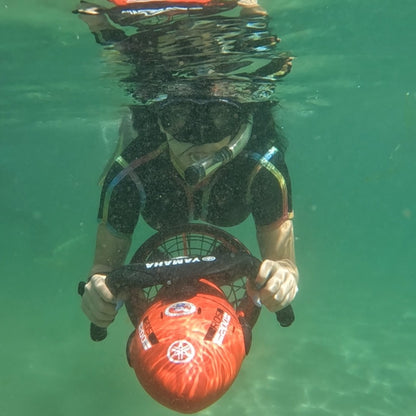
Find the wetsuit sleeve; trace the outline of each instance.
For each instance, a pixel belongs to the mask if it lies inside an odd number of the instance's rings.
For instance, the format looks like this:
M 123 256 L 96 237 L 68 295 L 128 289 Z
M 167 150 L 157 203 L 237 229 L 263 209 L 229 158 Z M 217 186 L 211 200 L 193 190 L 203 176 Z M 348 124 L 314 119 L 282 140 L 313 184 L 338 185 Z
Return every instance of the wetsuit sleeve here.
M 103 45 L 111 45 L 118 42 L 125 40 L 127 37 L 123 31 L 116 29 L 112 28 L 110 29 L 105 29 L 93 32 L 92 33 L 94 36 L 97 43 Z
M 278 153 L 274 157 L 262 164 L 260 169 L 256 173 L 251 185 L 252 214 L 256 225 L 261 226 L 269 225 L 275 223 L 280 223 L 293 216 L 290 175 L 282 154 Z
M 107 174 L 104 182 L 101 194 L 98 216 L 99 222 L 106 225 L 111 232 L 117 235 L 131 235 L 134 231 L 136 225 L 138 221 L 141 207 L 141 199 L 137 184 L 129 174 L 128 169 L 124 169 L 115 162 Z

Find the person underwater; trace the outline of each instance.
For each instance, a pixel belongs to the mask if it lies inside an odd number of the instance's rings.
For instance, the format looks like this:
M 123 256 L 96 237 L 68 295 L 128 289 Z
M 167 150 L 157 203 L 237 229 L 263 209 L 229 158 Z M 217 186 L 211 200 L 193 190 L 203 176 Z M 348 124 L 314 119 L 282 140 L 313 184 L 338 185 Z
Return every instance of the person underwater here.
M 134 232 L 140 233 L 139 216 L 155 230 L 166 230 L 173 226 L 200 221 L 220 227 L 232 227 L 252 217 L 259 249 L 263 260 L 255 280 L 247 284 L 247 291 L 253 302 L 275 312 L 283 309 L 293 302 L 297 292 L 299 276 L 295 258 L 291 181 L 285 159 L 286 142 L 274 121 L 274 112 L 277 102 L 275 91 L 277 82 L 290 71 L 292 58 L 286 53 L 279 53 L 276 48 L 279 39 L 268 31 L 268 16 L 258 8 L 241 5 L 234 1 L 180 2 L 139 2 L 135 1 L 107 9 L 82 2 L 77 12 L 88 25 L 97 42 L 105 46 L 110 62 L 123 67 L 121 83 L 132 99 L 127 117 L 123 120 L 124 142 L 108 169 L 102 183 L 95 254 L 81 306 L 89 320 L 100 327 L 107 327 L 115 319 L 117 299 L 106 286 L 106 275 L 124 264 L 130 249 Z M 139 345 L 140 332 L 130 344 L 130 349 Z M 236 15 L 222 14 L 238 10 Z

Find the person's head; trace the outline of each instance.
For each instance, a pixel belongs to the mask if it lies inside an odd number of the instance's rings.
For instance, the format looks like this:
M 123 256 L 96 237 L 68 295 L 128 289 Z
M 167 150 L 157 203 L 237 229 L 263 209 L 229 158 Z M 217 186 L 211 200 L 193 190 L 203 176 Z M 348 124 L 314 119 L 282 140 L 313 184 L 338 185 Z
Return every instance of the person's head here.
M 215 402 L 228 390 L 238 373 L 245 355 L 244 332 L 234 309 L 224 296 L 221 290 L 210 282 L 201 279 L 196 289 L 186 296 L 178 297 L 176 291 L 173 299 L 166 296 L 164 292 L 159 293 L 159 297 L 143 315 L 137 327 L 130 337 L 127 347 L 128 360 L 143 388 L 157 401 L 170 409 L 183 413 L 192 413 L 200 411 Z
M 192 184 L 196 183 L 238 154 L 246 144 L 251 134 L 252 118 L 248 107 L 231 100 L 223 98 L 206 98 L 202 99 L 188 98 L 174 98 L 159 105 L 158 112 L 159 124 L 161 129 L 166 135 L 173 164 L 181 175 Z M 189 174 L 191 168 L 195 169 L 200 173 Z

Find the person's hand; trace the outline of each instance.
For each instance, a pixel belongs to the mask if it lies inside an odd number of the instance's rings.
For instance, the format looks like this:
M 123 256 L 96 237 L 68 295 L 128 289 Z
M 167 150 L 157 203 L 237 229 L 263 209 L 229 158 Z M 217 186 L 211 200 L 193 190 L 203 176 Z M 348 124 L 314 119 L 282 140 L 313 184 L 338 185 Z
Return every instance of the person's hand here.
M 90 6 L 82 7 L 82 1 L 81 3 L 81 7 L 73 11 L 74 14 L 78 14 L 79 18 L 87 24 L 91 32 L 94 33 L 104 30 L 108 29 L 112 29 L 113 27 L 108 20 L 102 8 L 98 7 Z
M 114 319 L 117 312 L 116 308 L 117 300 L 110 292 L 105 283 L 106 276 L 102 274 L 94 274 L 86 285 L 82 298 L 81 305 L 82 310 L 91 322 L 100 327 L 105 328 L 109 326 Z
M 297 282 L 298 280 L 298 272 L 296 267 L 291 261 L 287 260 L 274 261 L 265 259 L 262 263 L 257 276 L 254 282 L 247 281 L 247 292 L 249 295 L 258 306 L 263 305 L 273 312 L 277 312 L 290 304 L 293 300 L 298 290 Z
M 73 13 L 85 14 L 90 15 L 99 15 L 102 9 L 97 5 L 89 4 L 88 2 L 81 0 L 79 5 L 78 8 L 73 11 Z

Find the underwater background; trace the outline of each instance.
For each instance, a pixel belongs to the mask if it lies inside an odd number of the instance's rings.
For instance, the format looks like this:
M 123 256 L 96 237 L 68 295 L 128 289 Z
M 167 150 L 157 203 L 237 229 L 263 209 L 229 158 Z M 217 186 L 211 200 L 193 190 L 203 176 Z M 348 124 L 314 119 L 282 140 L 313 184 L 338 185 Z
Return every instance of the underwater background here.
M 264 0 L 260 2 L 270 13 L 272 30 L 282 39 L 279 47 L 295 56 L 293 71 L 279 85 L 280 106 L 276 116 L 290 143 L 287 158 L 293 182 L 297 260 L 301 275 L 300 290 L 294 304 L 296 322 L 289 328 L 279 328 L 273 314 L 264 310 L 254 332 L 253 346 L 228 394 L 200 415 L 371 416 L 410 416 L 416 414 L 416 273 L 413 265 L 416 254 L 416 77 L 415 30 L 416 3 L 412 0 L 286 0 Z M 92 416 L 175 415 L 154 401 L 141 388 L 125 359 L 125 343 L 132 328 L 124 311 L 120 313 L 104 343 L 93 343 L 88 337 L 88 323 L 80 309 L 76 283 L 86 278 L 93 257 L 99 189 L 97 181 L 116 143 L 121 109 L 127 98 L 102 60 L 102 48 L 96 44 L 86 25 L 71 13 L 78 3 L 65 0 L 0 0 L 0 193 L 0 273 L 1 279 L 0 416 L 52 416 L 85 415 Z M 253 243 L 253 224 L 249 221 L 230 230 L 258 254 Z M 137 245 L 153 232 L 146 228 L 137 238 Z

